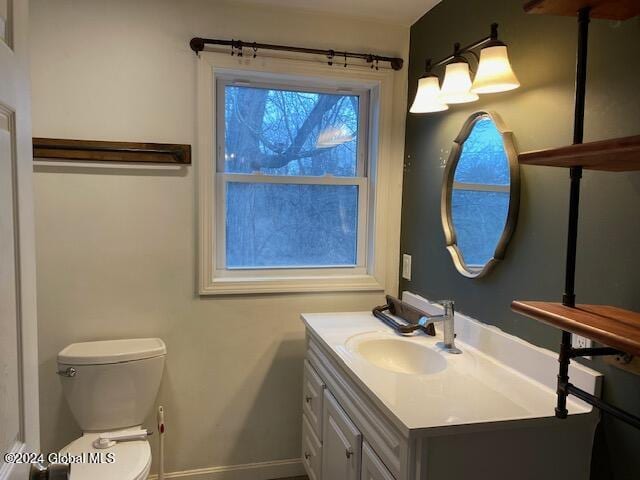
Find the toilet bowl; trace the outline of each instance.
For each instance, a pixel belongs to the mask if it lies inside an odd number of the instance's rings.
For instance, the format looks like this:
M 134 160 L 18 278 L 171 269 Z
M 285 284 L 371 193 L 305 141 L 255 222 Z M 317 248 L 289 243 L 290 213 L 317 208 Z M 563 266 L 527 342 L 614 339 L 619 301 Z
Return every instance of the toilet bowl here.
M 139 440 L 116 443 L 113 447 L 106 449 L 98 449 L 93 446 L 93 442 L 99 437 L 99 433 L 85 433 L 62 449 L 59 453 L 72 461 L 71 468 L 70 480 L 83 480 L 87 479 L 96 480 L 144 480 L 148 478 L 152 457 L 149 442 L 145 440 Z
M 166 354 L 166 347 L 163 341 L 157 338 L 144 338 L 76 343 L 69 345 L 58 354 L 58 369 L 64 393 L 72 413 L 83 432 L 82 436 L 71 442 L 59 452 L 63 462 L 71 464 L 71 480 L 142 480 L 148 477 L 152 456 L 148 441 L 144 439 L 118 441 L 106 448 L 96 448 L 93 443 L 104 433 L 126 432 L 139 429 L 154 403 L 160 383 Z

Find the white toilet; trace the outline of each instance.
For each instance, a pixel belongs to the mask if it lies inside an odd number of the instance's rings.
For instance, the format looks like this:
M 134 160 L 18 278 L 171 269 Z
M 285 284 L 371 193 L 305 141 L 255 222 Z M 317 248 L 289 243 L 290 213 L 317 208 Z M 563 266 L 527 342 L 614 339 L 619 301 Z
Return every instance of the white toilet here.
M 72 412 L 84 434 L 63 448 L 60 453 L 76 457 L 82 455 L 85 460 L 101 454 L 106 463 L 72 463 L 71 468 L 71 480 L 142 480 L 148 477 L 151 461 L 151 450 L 147 440 L 133 440 L 117 442 L 112 447 L 97 449 L 92 445 L 103 432 L 116 432 L 139 429 L 153 405 L 159 388 L 166 354 L 166 347 L 163 341 L 157 338 L 144 338 L 76 343 L 69 345 L 58 354 L 58 369 L 64 393 Z M 106 462 L 111 457 L 111 463 Z

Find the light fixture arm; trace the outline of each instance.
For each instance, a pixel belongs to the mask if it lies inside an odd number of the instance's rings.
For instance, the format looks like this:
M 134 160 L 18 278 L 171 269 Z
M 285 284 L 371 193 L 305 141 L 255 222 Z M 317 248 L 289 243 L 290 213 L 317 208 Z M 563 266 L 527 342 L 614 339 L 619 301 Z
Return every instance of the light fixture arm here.
M 491 26 L 491 31 L 490 35 L 461 48 L 459 43 L 456 43 L 454 47 L 454 53 L 432 64 L 432 68 L 433 68 L 445 65 L 449 63 L 456 58 L 466 54 L 470 54 L 475 58 L 478 63 L 479 57 L 475 50 L 479 48 L 495 42 L 502 44 L 498 39 L 498 24 L 494 22 Z

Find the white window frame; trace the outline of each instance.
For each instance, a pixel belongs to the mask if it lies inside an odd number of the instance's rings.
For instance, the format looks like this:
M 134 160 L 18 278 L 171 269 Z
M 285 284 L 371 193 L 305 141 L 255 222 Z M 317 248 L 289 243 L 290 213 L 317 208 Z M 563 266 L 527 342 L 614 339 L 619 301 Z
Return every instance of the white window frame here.
M 202 52 L 198 60 L 198 160 L 197 171 L 199 187 L 199 291 L 200 295 L 219 294 L 341 291 L 384 291 L 388 273 L 387 246 L 385 199 L 388 193 L 390 124 L 394 75 L 392 71 L 376 71 L 365 67 L 335 68 L 313 61 L 260 57 L 256 59 L 232 57 L 225 53 Z M 244 85 L 279 86 L 286 89 L 303 88 L 348 94 L 357 94 L 368 100 L 361 106 L 368 121 L 362 144 L 358 144 L 359 166 L 358 177 L 281 177 L 253 174 L 232 174 L 218 171 L 217 164 L 222 144 L 218 140 L 217 124 L 221 120 L 216 106 L 222 99 L 219 89 L 231 81 Z M 225 268 L 224 201 L 225 183 L 229 180 L 274 183 L 357 184 L 359 188 L 358 224 L 358 259 L 356 267 L 254 268 Z

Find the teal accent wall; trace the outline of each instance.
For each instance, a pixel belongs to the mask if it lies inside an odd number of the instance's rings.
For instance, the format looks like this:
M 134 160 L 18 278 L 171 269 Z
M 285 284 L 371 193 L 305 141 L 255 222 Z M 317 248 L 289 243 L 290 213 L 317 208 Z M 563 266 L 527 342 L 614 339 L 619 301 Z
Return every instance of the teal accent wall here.
M 512 92 L 482 96 L 479 102 L 452 107 L 448 112 L 407 116 L 401 251 L 412 255 L 412 281 L 401 280 L 401 290 L 409 290 L 433 299 L 453 298 L 459 310 L 542 347 L 557 350 L 561 332 L 510 311 L 512 299 L 562 301 L 570 173 L 564 169 L 523 166 L 519 223 L 504 260 L 483 279 L 466 279 L 457 272 L 446 249 L 440 218 L 440 193 L 444 166 L 454 138 L 468 116 L 476 110 L 495 110 L 514 133 L 519 152 L 570 144 L 572 138 L 577 27 L 575 18 L 524 14 L 520 0 L 445 0 L 412 26 L 408 90 L 411 103 L 426 57 L 438 59 L 451 53 L 454 41 L 468 44 L 488 34 L 491 22 L 500 23 L 500 38 L 508 43 L 512 64 L 523 86 Z M 640 173 L 585 172 L 582 190 L 576 291 L 578 302 L 610 304 L 640 312 Z M 640 17 L 623 22 L 592 20 L 590 34 L 585 141 L 640 134 Z M 637 480 L 640 476 L 640 432 L 605 415 L 596 434 L 592 467 L 592 479 Z M 598 359 L 584 362 L 605 374 L 604 399 L 640 416 L 640 377 L 620 370 Z

